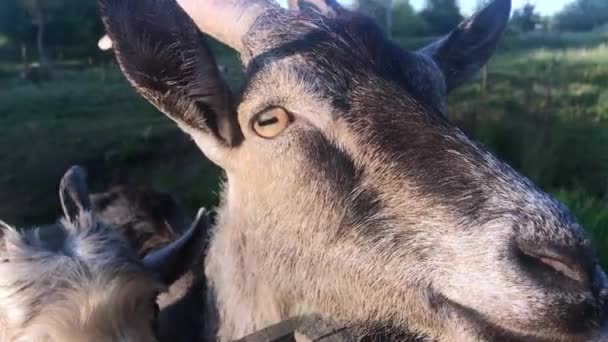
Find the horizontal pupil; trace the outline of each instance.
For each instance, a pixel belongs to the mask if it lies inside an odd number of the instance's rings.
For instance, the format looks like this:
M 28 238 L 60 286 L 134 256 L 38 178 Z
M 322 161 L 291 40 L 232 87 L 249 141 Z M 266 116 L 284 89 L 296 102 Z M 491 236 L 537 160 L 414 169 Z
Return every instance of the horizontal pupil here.
M 258 125 L 262 127 L 272 125 L 278 123 L 279 121 L 277 117 L 273 117 L 265 120 L 262 120 L 258 121 Z

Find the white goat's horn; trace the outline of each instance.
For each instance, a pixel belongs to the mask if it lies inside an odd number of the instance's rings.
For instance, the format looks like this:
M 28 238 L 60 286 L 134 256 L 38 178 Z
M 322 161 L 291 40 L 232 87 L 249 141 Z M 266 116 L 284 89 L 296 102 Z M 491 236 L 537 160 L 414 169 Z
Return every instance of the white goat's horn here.
M 201 31 L 238 51 L 243 51 L 243 38 L 252 26 L 257 18 L 269 9 L 280 9 L 279 5 L 273 1 L 269 0 L 177 0 L 177 2 L 186 13 L 194 22 Z

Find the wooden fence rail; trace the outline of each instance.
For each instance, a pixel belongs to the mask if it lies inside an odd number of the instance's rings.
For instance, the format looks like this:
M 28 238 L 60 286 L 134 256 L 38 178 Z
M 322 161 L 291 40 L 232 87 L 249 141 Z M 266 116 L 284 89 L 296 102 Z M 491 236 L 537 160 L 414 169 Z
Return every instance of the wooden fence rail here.
M 296 318 L 282 322 L 259 331 L 234 342 L 347 342 L 358 341 L 355 337 L 350 334 L 350 330 L 346 327 L 334 326 L 326 323 L 318 317 L 310 316 L 311 317 Z

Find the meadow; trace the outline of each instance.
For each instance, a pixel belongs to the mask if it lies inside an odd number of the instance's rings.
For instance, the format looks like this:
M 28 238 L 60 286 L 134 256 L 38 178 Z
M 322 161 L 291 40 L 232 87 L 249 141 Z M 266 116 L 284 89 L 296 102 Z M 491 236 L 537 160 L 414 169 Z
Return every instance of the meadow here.
M 46 224 L 55 220 L 59 213 L 57 189 L 60 176 L 70 165 L 79 164 L 87 167 L 94 190 L 102 190 L 110 184 L 133 181 L 170 192 L 191 210 L 202 205 L 212 207 L 217 201 L 221 174 L 172 123 L 136 94 L 111 62 L 86 67 L 79 64 L 56 71 L 52 83 L 34 83 L 15 77 L 18 68 L 14 63 L 0 62 L 0 157 L 0 217 L 13 224 L 22 225 Z M 571 208 L 595 240 L 604 266 L 608 263 L 608 29 L 590 33 L 570 34 L 539 33 L 505 38 L 499 52 L 479 79 L 452 94 L 450 100 L 450 119 Z M 220 63 L 227 68 L 226 76 L 234 86 L 238 86 L 240 75 L 236 57 L 217 46 Z M 413 48 L 429 40 L 398 39 L 404 47 Z

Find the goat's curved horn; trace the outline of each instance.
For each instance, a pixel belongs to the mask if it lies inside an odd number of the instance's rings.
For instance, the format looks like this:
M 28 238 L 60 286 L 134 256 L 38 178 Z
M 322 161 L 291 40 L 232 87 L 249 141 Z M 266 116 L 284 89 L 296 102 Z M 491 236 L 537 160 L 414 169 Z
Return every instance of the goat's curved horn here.
M 253 25 L 258 17 L 270 9 L 280 9 L 280 6 L 273 1 L 267 0 L 176 0 L 180 6 L 192 19 L 200 30 L 227 45 L 240 52 L 243 48 L 242 40 L 245 35 Z
M 147 255 L 143 261 L 144 266 L 156 274 L 167 284 L 171 284 L 187 271 L 190 267 L 204 251 L 207 234 L 210 225 L 209 218 L 205 209 L 201 208 L 196 217 L 189 230 L 176 240 L 162 248 Z

